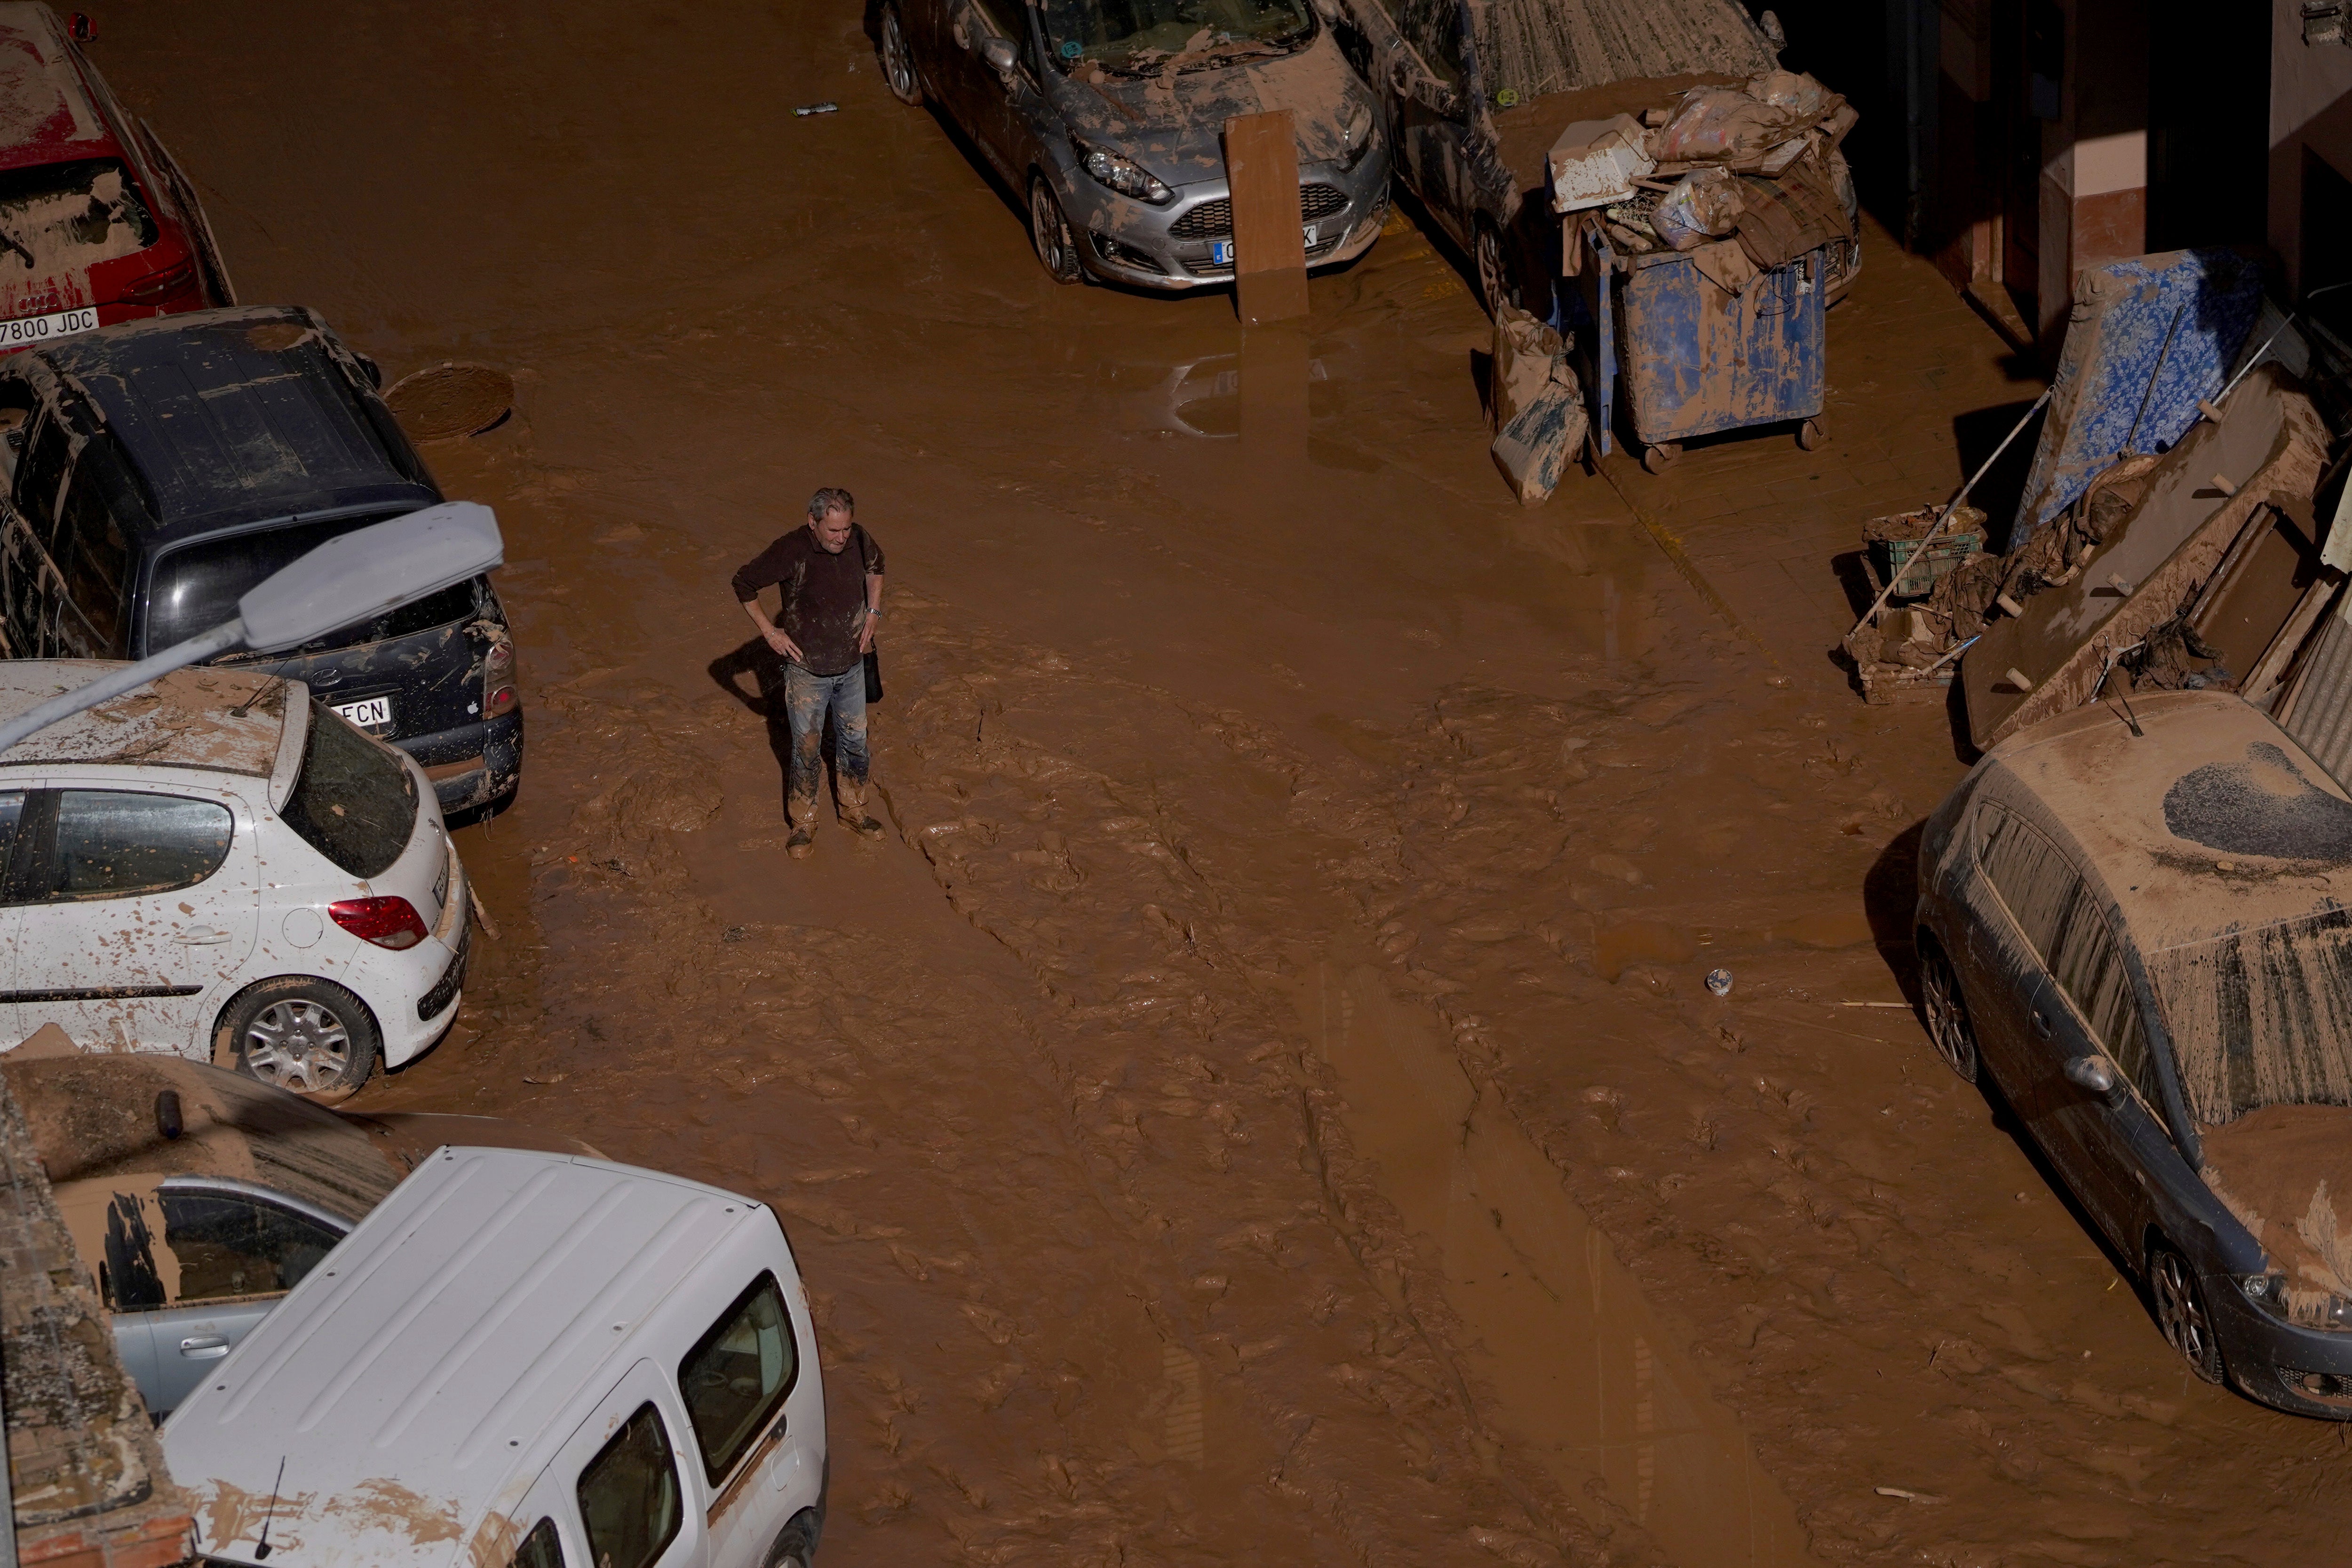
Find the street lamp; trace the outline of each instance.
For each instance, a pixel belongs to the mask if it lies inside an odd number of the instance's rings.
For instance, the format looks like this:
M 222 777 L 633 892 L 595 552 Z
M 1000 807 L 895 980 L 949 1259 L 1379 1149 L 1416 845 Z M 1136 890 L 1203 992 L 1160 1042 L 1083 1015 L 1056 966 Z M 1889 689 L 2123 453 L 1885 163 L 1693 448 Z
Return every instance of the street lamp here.
M 286 651 L 482 574 L 503 563 L 502 541 L 493 511 L 475 502 L 446 502 L 333 537 L 265 580 L 239 598 L 236 618 L 68 691 L 0 725 L 0 752 L 52 723 L 148 683 L 179 668 L 239 647 L 264 653 Z

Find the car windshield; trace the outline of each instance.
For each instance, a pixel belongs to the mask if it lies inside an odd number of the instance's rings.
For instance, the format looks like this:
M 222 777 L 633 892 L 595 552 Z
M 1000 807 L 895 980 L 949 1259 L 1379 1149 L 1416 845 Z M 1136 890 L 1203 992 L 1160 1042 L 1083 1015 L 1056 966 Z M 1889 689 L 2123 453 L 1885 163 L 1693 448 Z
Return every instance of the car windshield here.
M 2149 966 L 2169 1026 L 2189 1111 L 2201 1124 L 2221 1126 L 2251 1110 L 2271 1104 L 2352 1104 L 2352 910 L 2335 909 L 2315 916 L 2237 932 L 2151 954 Z
M 401 513 L 387 513 L 264 529 L 195 542 L 169 552 L 158 561 L 150 584 L 145 625 L 145 648 L 156 652 L 234 618 L 239 598 L 260 582 L 329 539 Z M 293 652 L 306 654 L 354 646 L 428 630 L 473 616 L 477 609 L 476 583 L 468 582 L 441 590 L 373 619 L 341 628 Z M 292 656 L 281 651 L 266 657 L 280 660 Z
M 1039 8 L 1050 55 L 1066 71 L 1090 64 L 1118 74 L 1150 75 L 1171 68 L 1181 73 L 1290 52 L 1314 37 L 1315 21 L 1304 0 L 1044 0 Z
M 1684 0 L 1671 8 L 1622 7 L 1602 25 L 1591 7 L 1549 0 L 1473 0 L 1468 9 L 1483 93 L 1510 92 L 1522 104 L 1538 96 L 1584 90 L 1619 82 L 1700 73 L 1743 80 L 1776 68 L 1777 60 L 1739 0 Z M 1391 12 L 1422 10 L 1421 0 L 1388 0 Z
M 419 806 L 414 775 L 388 748 L 361 733 L 345 720 L 313 699 L 310 729 L 299 773 L 279 816 L 307 842 L 348 874 L 364 879 L 379 876 L 398 858 L 413 833 Z
M 95 159 L 19 169 L 0 174 L 0 283 L 51 277 L 67 268 L 79 268 L 139 251 L 156 242 L 157 227 L 121 161 Z

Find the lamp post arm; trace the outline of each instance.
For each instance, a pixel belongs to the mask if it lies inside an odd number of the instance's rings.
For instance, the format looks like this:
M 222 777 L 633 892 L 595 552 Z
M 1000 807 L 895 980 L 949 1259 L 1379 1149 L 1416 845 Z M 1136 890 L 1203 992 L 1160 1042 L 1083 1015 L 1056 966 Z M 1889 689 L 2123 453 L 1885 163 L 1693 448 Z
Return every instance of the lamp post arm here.
M 0 726 L 0 753 L 52 723 L 136 689 L 173 671 L 244 645 L 247 632 L 241 618 L 232 620 L 146 658 L 110 672 L 50 700 Z

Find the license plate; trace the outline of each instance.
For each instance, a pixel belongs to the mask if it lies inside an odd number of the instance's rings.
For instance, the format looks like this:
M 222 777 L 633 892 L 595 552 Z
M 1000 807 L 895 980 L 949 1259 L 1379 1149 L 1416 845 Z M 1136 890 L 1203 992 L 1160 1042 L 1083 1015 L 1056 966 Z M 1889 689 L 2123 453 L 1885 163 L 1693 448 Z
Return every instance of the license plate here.
M 0 321 L 0 349 L 27 346 L 96 329 L 99 324 L 95 308 L 83 307 L 58 312 Z
M 390 697 L 378 697 L 350 703 L 333 705 L 333 710 L 356 726 L 366 728 L 389 728 L 393 721 L 392 702 Z
M 1233 240 L 1211 240 L 1211 259 L 1212 266 L 1231 266 L 1235 264 L 1235 246 Z M 1318 242 L 1318 225 L 1310 224 L 1302 226 L 1303 245 L 1311 249 Z

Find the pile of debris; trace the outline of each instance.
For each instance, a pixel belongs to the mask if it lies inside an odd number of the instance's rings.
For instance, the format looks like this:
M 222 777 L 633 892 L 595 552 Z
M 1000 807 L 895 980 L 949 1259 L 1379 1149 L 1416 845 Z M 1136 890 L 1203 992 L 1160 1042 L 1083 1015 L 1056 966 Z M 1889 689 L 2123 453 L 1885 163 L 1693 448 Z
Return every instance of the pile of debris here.
M 1849 286 L 1859 266 L 1853 186 L 1840 145 L 1859 117 L 1846 100 L 1807 74 L 1772 69 L 1739 86 L 1701 86 L 1641 113 L 1573 123 L 1564 129 L 1547 157 L 1554 211 L 1563 215 L 1563 273 L 1580 275 L 1593 225 L 1618 256 L 1637 256 L 1666 249 L 1689 252 L 1711 279 L 1736 294 L 1758 270 L 1779 267 L 1824 244 L 1838 247 L 1828 289 L 1833 300 Z
M 1942 695 L 1958 668 L 1972 743 L 1983 750 L 2021 729 L 2095 700 L 2127 704 L 2134 692 L 2189 689 L 2232 689 L 2273 718 L 2338 778 L 2352 773 L 2352 534 L 2343 508 L 2352 449 L 2338 442 L 2309 395 L 2308 378 L 2325 374 L 2284 313 L 2263 301 L 2255 268 L 2227 252 L 2180 252 L 2137 258 L 2084 273 L 2032 470 L 2003 553 L 1986 551 L 1981 510 L 1930 509 L 1864 526 L 1874 605 L 1843 644 L 1866 697 L 1880 701 L 1908 691 Z

